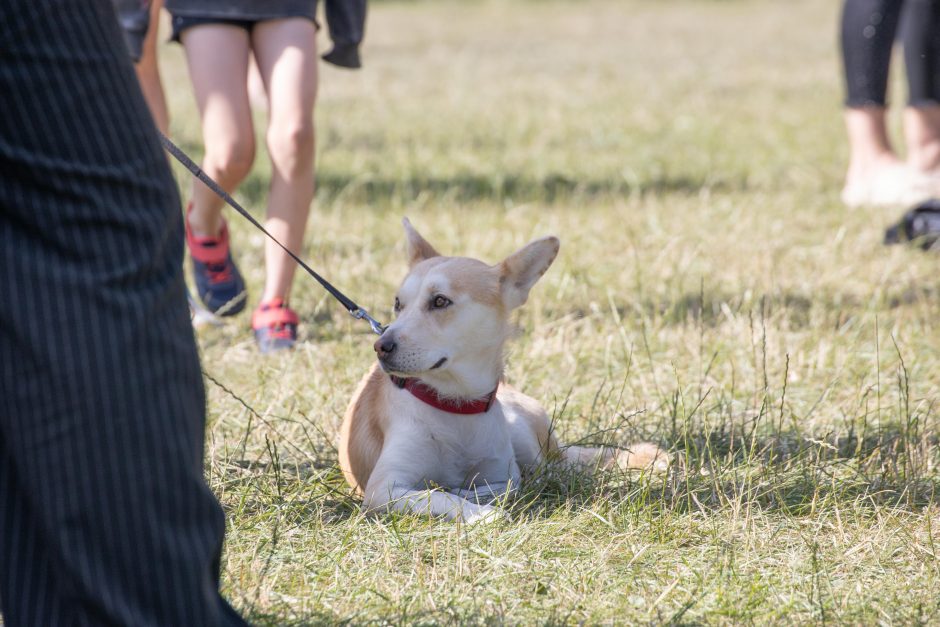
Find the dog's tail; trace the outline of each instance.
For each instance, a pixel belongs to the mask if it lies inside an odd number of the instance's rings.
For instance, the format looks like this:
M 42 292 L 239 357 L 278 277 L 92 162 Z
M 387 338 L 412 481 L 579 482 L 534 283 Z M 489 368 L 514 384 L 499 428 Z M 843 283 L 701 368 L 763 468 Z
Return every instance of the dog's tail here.
M 667 470 L 670 464 L 670 456 L 657 445 L 650 443 L 638 443 L 623 449 L 604 447 L 592 447 L 570 446 L 561 448 L 565 461 L 579 467 L 611 469 L 616 467 L 623 470 L 634 469 L 642 469 L 660 471 Z

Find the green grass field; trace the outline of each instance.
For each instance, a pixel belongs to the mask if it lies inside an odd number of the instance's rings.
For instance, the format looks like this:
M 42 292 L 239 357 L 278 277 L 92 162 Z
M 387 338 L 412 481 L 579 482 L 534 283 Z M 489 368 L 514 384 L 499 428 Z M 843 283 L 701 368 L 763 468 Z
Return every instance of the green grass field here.
M 341 479 L 335 449 L 341 416 L 358 380 L 374 359 L 367 325 L 355 322 L 309 278 L 298 276 L 293 302 L 303 318 L 302 343 L 290 356 L 259 358 L 245 317 L 199 332 L 209 393 L 206 472 L 229 517 L 222 586 L 237 608 L 259 625 L 354 624 L 940 624 L 940 418 L 940 259 L 909 248 L 881 246 L 882 229 L 899 211 L 845 209 L 837 200 L 847 152 L 841 120 L 836 0 L 746 1 L 589 0 L 576 2 L 439 0 L 372 4 L 363 71 L 353 73 L 322 66 L 318 124 L 318 191 L 304 253 L 314 267 L 383 320 L 389 320 L 395 290 L 406 269 L 400 219 L 406 215 L 441 251 L 497 261 L 537 235 L 557 234 L 563 250 L 520 314 L 507 378 L 547 406 L 564 441 L 628 443 L 646 437 L 667 446 L 679 462 L 668 476 L 606 474 L 584 477 L 548 467 L 529 480 L 506 522 L 480 529 L 409 517 L 366 518 Z M 172 135 L 198 156 L 202 140 L 179 47 L 160 51 L 172 108 Z M 238 258 L 257 299 L 262 279 L 262 238 L 237 216 L 229 215 Z M 235 195 L 263 215 L 270 168 L 261 150 L 253 175 Z

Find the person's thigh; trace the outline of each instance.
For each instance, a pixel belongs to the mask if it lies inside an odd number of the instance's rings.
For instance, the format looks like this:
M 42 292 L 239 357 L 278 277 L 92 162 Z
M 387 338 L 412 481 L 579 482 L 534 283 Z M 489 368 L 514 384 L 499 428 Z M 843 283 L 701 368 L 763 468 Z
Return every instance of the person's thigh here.
M 316 99 L 318 75 L 317 68 L 318 58 L 316 52 L 316 28 L 313 22 L 305 18 L 289 18 L 261 22 L 252 30 L 252 45 L 261 75 L 267 90 L 269 106 L 269 122 L 271 126 L 282 125 L 296 132 L 300 126 L 312 128 L 314 103 Z
M 178 194 L 123 45 L 111 5 L 107 0 L 67 3 L 38 0 L 10 0 L 0 24 L 0 93 L 5 105 L 0 130 L 0 284 L 5 285 L 0 312 L 0 503 L 17 507 L 0 516 L 0 598 L 8 624 L 215 624 L 224 606 L 217 592 L 216 561 L 222 542 L 223 516 L 203 479 L 204 394 L 181 274 L 182 228 Z M 37 608 L 61 614 L 36 618 Z
M 202 24 L 185 29 L 180 36 L 185 49 L 190 75 L 202 121 L 202 127 L 207 155 L 217 152 L 224 152 L 223 157 L 241 161 L 248 159 L 253 151 L 253 135 L 250 104 L 247 91 L 247 82 L 250 48 L 249 34 L 246 29 L 228 24 Z

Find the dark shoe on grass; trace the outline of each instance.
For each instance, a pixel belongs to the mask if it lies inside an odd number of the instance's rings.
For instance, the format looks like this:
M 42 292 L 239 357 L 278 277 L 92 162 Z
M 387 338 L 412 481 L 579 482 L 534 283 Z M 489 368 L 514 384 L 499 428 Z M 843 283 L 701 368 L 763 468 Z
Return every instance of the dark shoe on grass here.
M 227 224 L 223 223 L 222 229 L 217 237 L 199 237 L 192 234 L 187 215 L 186 226 L 186 237 L 193 265 L 193 274 L 198 296 L 210 311 L 218 316 L 231 316 L 240 312 L 245 308 L 247 297 L 246 287 L 244 281 L 232 259 Z

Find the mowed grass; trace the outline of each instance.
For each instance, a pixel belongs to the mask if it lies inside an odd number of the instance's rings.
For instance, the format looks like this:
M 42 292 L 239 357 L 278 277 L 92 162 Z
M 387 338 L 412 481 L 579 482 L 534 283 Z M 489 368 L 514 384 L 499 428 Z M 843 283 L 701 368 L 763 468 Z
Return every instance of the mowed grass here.
M 478 529 L 412 517 L 365 517 L 338 472 L 336 445 L 341 416 L 359 378 L 373 361 L 372 336 L 306 276 L 298 276 L 292 302 L 303 318 L 302 341 L 293 354 L 264 359 L 255 352 L 246 316 L 199 332 L 209 395 L 206 473 L 229 518 L 222 587 L 235 606 L 257 624 L 524 624 L 755 623 L 940 624 L 940 525 L 938 453 L 940 377 L 940 257 L 881 245 L 882 230 L 895 211 L 844 209 L 837 198 L 845 160 L 834 0 L 726 1 L 441 2 L 373 2 L 362 71 L 344 72 L 322 64 L 318 125 L 318 190 L 303 254 L 315 268 L 384 321 L 389 319 L 395 290 L 406 269 L 400 218 L 405 215 L 442 251 L 496 262 L 532 238 L 553 233 L 562 239 L 561 254 L 518 315 L 519 332 L 508 357 L 507 378 L 546 405 L 563 440 L 625 445 L 643 438 L 667 446 L 678 462 L 667 476 L 609 473 L 584 477 L 556 468 L 541 469 L 527 481 L 508 522 Z M 202 146 L 181 50 L 162 48 L 174 137 L 197 155 Z M 230 213 L 237 256 L 256 300 L 263 278 L 262 237 Z M 236 195 L 262 216 L 271 169 L 262 148 L 253 174 Z

